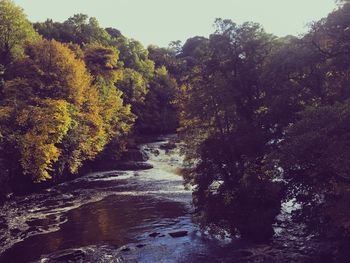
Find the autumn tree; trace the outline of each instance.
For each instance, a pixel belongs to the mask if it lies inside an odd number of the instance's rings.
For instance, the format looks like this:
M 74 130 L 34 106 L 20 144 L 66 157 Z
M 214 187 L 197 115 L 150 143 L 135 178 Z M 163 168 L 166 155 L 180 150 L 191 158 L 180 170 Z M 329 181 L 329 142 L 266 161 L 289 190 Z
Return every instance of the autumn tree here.
M 135 120 L 135 115 L 131 113 L 131 107 L 130 102 L 124 100 L 122 89 L 117 85 L 118 81 L 124 79 L 125 72 L 118 63 L 119 55 L 118 50 L 112 47 L 107 47 L 97 44 L 88 46 L 85 50 L 85 62 L 93 77 L 93 85 L 97 88 L 99 95 L 99 104 L 101 108 L 101 115 L 104 122 L 104 127 L 107 137 L 107 142 L 112 142 L 112 147 L 116 148 L 111 152 L 115 155 L 120 155 L 121 151 L 125 147 L 125 143 L 121 138 L 125 137 Z

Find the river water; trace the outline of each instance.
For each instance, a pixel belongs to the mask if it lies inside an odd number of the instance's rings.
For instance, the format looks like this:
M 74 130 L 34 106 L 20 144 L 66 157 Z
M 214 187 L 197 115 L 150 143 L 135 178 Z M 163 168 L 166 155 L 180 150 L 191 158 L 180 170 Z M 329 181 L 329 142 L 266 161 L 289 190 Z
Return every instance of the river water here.
M 302 225 L 286 226 L 291 204 L 284 204 L 284 211 L 279 217 L 279 223 L 275 225 L 276 236 L 269 244 L 252 244 L 239 240 L 232 240 L 226 237 L 216 237 L 201 229 L 192 220 L 193 211 L 191 191 L 184 189 L 183 180 L 179 173 L 183 161 L 178 148 L 168 151 L 160 147 L 168 142 L 169 136 L 155 142 L 148 143 L 141 146 L 149 157 L 148 163 L 153 165 L 154 169 L 139 171 L 113 171 L 92 173 L 46 190 L 23 197 L 15 197 L 5 203 L 0 209 L 0 262 L 143 262 L 290 262 L 304 262 L 307 256 L 316 247 L 304 245 L 308 237 L 302 234 Z M 181 237 L 173 237 L 168 234 L 186 230 Z

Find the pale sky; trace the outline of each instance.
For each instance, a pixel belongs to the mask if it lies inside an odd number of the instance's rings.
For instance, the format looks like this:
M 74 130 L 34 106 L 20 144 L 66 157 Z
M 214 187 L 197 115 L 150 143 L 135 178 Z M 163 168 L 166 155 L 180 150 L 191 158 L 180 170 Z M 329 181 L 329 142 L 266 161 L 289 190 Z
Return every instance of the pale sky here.
M 298 35 L 307 31 L 307 23 L 323 18 L 336 7 L 335 0 L 171 0 L 52 0 L 14 0 L 14 2 L 22 7 L 30 20 L 34 22 L 41 21 L 51 18 L 55 21 L 63 21 L 74 14 L 81 13 L 96 17 L 102 27 L 113 27 L 118 29 L 126 36 L 141 41 L 144 45 L 155 44 L 162 47 L 168 46 L 169 42 L 175 40 L 183 41 L 194 36 L 203 36 L 208 37 L 213 31 L 213 23 L 216 18 L 228 18 L 239 24 L 249 20 L 262 24 L 266 31 L 278 36 L 293 35 Z

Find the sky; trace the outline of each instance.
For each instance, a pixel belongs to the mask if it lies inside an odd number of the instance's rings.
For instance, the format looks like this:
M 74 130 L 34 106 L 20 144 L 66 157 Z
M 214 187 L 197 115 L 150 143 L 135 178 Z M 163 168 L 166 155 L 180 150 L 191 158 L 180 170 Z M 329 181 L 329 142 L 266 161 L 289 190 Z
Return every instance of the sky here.
M 215 18 L 231 19 L 238 24 L 248 21 L 259 22 L 267 32 L 280 36 L 301 34 L 307 32 L 307 26 L 310 22 L 319 20 L 336 8 L 335 0 L 14 0 L 14 2 L 23 8 L 28 17 L 32 22 L 43 21 L 49 18 L 61 22 L 76 13 L 83 13 L 97 18 L 101 26 L 118 28 L 125 36 L 141 41 L 146 47 L 151 43 L 165 48 L 171 41 L 180 40 L 184 42 L 188 38 L 196 36 L 203 36 L 207 37 L 214 31 L 213 26 Z

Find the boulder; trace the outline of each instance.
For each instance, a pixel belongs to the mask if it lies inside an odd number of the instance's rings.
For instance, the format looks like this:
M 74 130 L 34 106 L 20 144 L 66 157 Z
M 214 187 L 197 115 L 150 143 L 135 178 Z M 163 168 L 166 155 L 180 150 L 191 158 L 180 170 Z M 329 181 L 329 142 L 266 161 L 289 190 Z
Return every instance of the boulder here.
M 156 156 L 158 156 L 160 153 L 158 149 L 150 149 L 149 152 Z
M 135 149 L 129 149 L 125 152 L 123 154 L 121 158 L 121 161 L 124 162 L 143 162 L 148 160 L 146 153 L 141 150 L 137 148 L 133 148 Z

